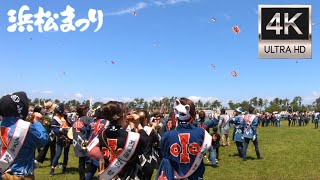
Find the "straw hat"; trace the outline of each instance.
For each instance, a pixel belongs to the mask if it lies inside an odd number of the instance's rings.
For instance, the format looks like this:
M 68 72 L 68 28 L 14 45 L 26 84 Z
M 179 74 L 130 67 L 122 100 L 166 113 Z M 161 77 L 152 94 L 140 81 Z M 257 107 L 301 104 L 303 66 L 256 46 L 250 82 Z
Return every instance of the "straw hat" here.
M 57 106 L 56 104 L 51 101 L 47 101 L 49 102 L 46 102 L 44 106 L 46 114 L 47 113 L 52 113 Z

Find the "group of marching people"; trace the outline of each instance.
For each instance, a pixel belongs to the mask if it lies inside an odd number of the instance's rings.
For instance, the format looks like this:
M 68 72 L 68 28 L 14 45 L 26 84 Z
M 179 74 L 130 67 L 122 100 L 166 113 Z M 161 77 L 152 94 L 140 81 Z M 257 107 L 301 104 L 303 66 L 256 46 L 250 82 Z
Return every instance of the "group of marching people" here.
M 117 179 L 150 179 L 157 169 L 157 179 L 203 179 L 205 168 L 203 161 L 207 151 L 211 152 L 209 156 L 214 168 L 219 155 L 220 139 L 218 128 L 222 135 L 221 140 L 223 146 L 230 145 L 229 129 L 233 123 L 235 128 L 233 139 L 236 143 L 240 158 L 246 159 L 246 152 L 249 142 L 253 140 L 258 158 L 263 159 L 259 152 L 257 130 L 258 118 L 254 113 L 254 109 L 250 109 L 248 114 L 242 115 L 243 110 L 239 107 L 234 114 L 228 115 L 223 110 L 210 120 L 205 122 L 205 112 L 199 112 L 199 119 L 197 119 L 194 103 L 190 99 L 184 98 L 177 99 L 174 105 L 172 113 L 166 117 L 159 113 L 151 114 L 145 110 L 132 111 L 123 102 L 111 101 L 94 110 L 82 105 L 76 108 L 75 112 L 76 116 L 71 116 L 66 113 L 64 104 L 55 104 L 50 101 L 45 103 L 44 107 L 35 107 L 28 117 L 29 108 L 27 95 L 23 91 L 4 96 L 0 100 L 1 132 L 1 152 L 0 171 L 2 179 L 35 179 L 34 171 L 38 163 L 43 163 L 49 148 L 51 149 L 51 156 L 50 161 L 51 165 L 50 176 L 53 176 L 58 165 L 58 161 L 63 152 L 64 156 L 62 167 L 62 172 L 67 173 L 68 156 L 70 145 L 74 146 L 75 155 L 79 162 L 79 179 L 91 180 L 97 171 L 100 180 Z M 213 134 L 209 134 L 209 128 L 213 128 Z M 36 149 L 38 149 L 38 156 L 34 157 Z

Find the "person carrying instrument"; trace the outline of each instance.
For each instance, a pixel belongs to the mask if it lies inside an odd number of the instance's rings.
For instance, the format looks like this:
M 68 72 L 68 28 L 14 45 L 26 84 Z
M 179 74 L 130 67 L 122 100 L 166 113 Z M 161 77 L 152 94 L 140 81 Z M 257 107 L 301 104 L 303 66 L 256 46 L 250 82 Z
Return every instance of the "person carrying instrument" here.
M 25 92 L 17 92 L 12 94 L 4 96 L 0 99 L 0 116 L 2 116 L 0 141 L 1 151 L 0 171 L 3 180 L 21 179 L 30 180 L 35 180 L 34 168 L 35 170 L 34 156 L 34 152 L 36 148 L 42 147 L 47 144 L 48 140 L 48 135 L 45 129 L 39 121 L 43 116 L 39 113 L 33 113 L 33 117 L 30 122 L 23 121 L 27 118 L 29 106 L 27 96 Z
M 96 148 L 89 153 L 91 158 L 100 158 L 100 167 L 99 178 L 105 180 L 109 180 L 114 178 L 123 180 L 130 179 L 137 179 L 144 180 L 144 175 L 141 169 L 139 159 L 139 155 L 142 155 L 145 149 L 146 140 L 144 136 L 144 131 L 139 121 L 139 116 L 136 114 L 131 114 L 127 116 L 127 110 L 125 104 L 115 101 L 111 101 L 101 107 L 102 113 L 110 123 L 108 127 L 102 131 L 99 135 L 99 150 L 100 151 L 95 150 Z M 129 125 L 132 129 L 128 131 L 126 130 Z
M 54 114 L 51 125 L 51 130 L 55 133 L 57 140 L 57 144 L 56 153 L 52 163 L 50 174 L 51 177 L 52 175 L 53 177 L 55 168 L 58 164 L 58 161 L 62 153 L 62 150 L 64 150 L 64 154 L 63 167 L 62 173 L 67 173 L 67 168 L 68 158 L 70 146 L 70 141 L 71 141 L 67 136 L 68 131 L 70 124 L 69 125 L 64 117 L 65 115 L 65 109 L 64 104 L 59 104 L 54 110 Z
M 91 118 L 88 117 L 87 114 L 89 110 L 89 107 L 82 105 L 77 108 L 77 113 L 79 118 L 74 122 L 72 126 L 73 136 L 73 141 L 75 156 L 79 158 L 79 167 L 78 165 L 79 170 L 80 180 L 84 180 L 85 178 L 85 168 L 87 153 L 87 145 L 91 130 L 90 123 Z

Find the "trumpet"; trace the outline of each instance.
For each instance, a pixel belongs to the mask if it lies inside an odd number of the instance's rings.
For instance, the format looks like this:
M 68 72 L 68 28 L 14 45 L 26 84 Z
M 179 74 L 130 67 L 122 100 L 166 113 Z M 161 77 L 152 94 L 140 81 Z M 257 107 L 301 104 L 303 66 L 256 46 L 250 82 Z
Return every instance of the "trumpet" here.
M 85 140 L 85 142 L 84 140 L 81 144 L 81 148 L 84 150 L 87 149 L 88 143 L 89 142 Z

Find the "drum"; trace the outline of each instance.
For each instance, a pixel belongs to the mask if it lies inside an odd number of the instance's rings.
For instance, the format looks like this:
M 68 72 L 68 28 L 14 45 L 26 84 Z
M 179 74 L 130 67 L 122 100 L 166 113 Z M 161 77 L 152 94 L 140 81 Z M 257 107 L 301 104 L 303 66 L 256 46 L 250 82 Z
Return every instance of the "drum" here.
M 73 128 L 69 128 L 67 135 L 68 138 L 72 140 L 73 140 Z

